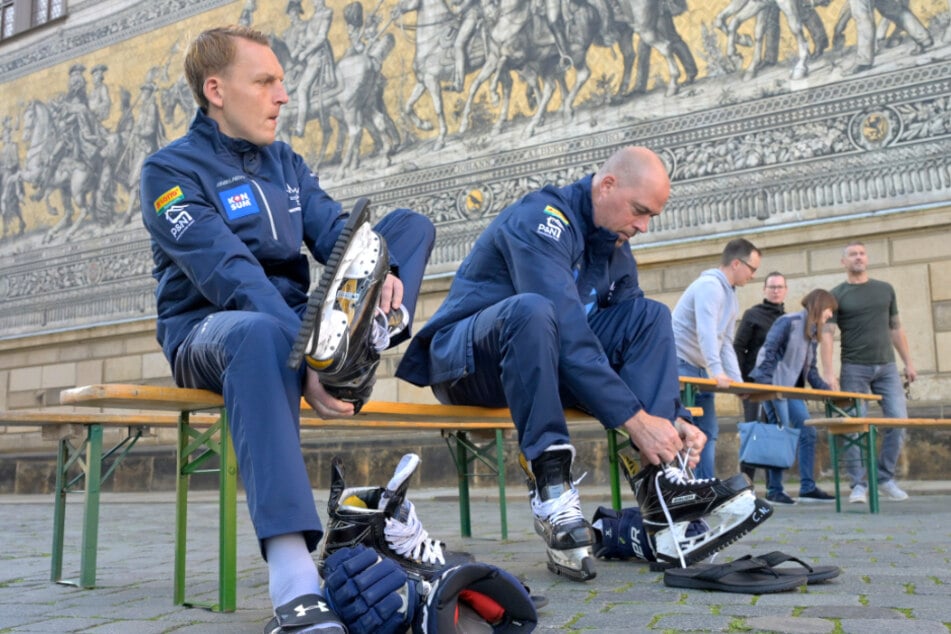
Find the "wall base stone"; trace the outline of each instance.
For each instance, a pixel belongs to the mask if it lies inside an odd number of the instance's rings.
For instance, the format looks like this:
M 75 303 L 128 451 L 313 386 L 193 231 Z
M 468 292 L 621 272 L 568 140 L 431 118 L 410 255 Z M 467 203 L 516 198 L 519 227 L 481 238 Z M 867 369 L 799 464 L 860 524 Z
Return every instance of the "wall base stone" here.
M 432 435 L 381 435 L 375 432 L 352 432 L 344 442 L 330 438 L 304 438 L 302 445 L 306 464 L 314 488 L 325 491 L 329 488 L 331 459 L 338 455 L 344 458 L 347 484 L 353 486 L 381 486 L 404 453 L 413 452 L 421 455 L 422 461 L 412 486 L 455 487 L 457 483 L 454 455 L 449 452 L 444 441 Z M 112 477 L 101 486 L 104 492 L 174 491 L 175 485 L 175 454 L 172 446 L 149 446 L 133 450 L 116 469 Z M 951 430 L 928 430 L 916 429 L 909 432 L 899 468 L 901 480 L 947 480 L 948 476 L 945 466 L 951 462 Z M 0 493 L 45 494 L 55 491 L 55 448 L 47 454 L 0 454 Z M 587 473 L 583 481 L 586 486 L 609 486 L 607 446 L 603 432 L 593 425 L 588 429 L 573 431 L 573 441 L 578 451 L 574 477 Z M 735 419 L 723 418 L 717 448 L 717 472 L 723 477 L 737 472 L 739 443 Z M 524 476 L 518 466 L 517 447 L 513 434 L 505 440 L 507 488 L 513 491 L 524 487 Z M 827 438 L 820 433 L 816 462 L 816 480 L 828 480 L 832 478 Z M 472 486 L 495 487 L 495 481 L 489 468 L 479 461 L 474 461 L 469 471 L 485 477 L 476 479 Z M 192 477 L 191 490 L 212 490 L 217 488 L 217 475 L 204 473 Z M 633 496 L 625 484 L 622 493 L 625 504 L 633 503 Z M 787 480 L 799 480 L 795 465 L 787 475 Z M 761 491 L 764 480 L 762 472 L 758 470 L 756 480 Z M 933 415 L 923 410 L 911 414 L 924 416 Z M 494 463 L 494 453 L 488 458 Z

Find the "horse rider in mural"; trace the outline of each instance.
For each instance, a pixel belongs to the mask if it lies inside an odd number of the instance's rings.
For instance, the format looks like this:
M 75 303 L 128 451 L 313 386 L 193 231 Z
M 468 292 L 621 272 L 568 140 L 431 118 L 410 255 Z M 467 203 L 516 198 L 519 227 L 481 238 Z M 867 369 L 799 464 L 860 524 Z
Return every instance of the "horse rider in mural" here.
M 49 156 L 48 162 L 37 183 L 32 199 L 41 200 L 45 195 L 48 184 L 63 158 L 68 155 L 91 168 L 96 166 L 99 160 L 99 151 L 105 144 L 104 136 L 105 132 L 98 119 L 89 106 L 86 88 L 87 84 L 83 74 L 87 68 L 82 64 L 73 64 L 69 70 L 67 94 L 58 104 L 54 102 L 51 106 L 57 110 L 57 119 L 60 132 L 58 141 Z
M 333 53 L 327 38 L 333 17 L 333 11 L 327 7 L 324 0 L 314 0 L 314 13 L 307 23 L 297 48 L 292 50 L 294 63 L 303 69 L 297 81 L 297 119 L 294 134 L 299 137 L 303 136 L 309 108 L 312 100 L 311 93 L 313 88 L 324 89 L 333 88 L 336 83 Z

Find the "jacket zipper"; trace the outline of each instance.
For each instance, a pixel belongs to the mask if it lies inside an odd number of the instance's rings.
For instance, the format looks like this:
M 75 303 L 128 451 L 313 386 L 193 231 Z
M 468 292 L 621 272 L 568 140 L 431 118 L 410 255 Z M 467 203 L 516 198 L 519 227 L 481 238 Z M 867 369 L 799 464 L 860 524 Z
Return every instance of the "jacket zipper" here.
M 278 238 L 276 228 L 272 212 L 267 199 L 261 187 L 253 178 L 249 178 L 250 181 L 254 186 L 263 202 L 265 209 L 266 209 L 272 232 L 272 238 L 276 241 Z

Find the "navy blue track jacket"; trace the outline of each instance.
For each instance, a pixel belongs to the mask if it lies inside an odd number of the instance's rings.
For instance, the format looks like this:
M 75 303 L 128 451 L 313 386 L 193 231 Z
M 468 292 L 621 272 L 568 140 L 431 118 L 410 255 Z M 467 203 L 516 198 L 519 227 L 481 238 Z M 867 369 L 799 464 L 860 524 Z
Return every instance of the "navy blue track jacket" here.
M 222 135 L 215 121 L 199 110 L 187 134 L 150 156 L 143 165 L 141 195 L 143 221 L 151 236 L 158 315 L 157 337 L 173 367 L 175 351 L 194 326 L 211 313 L 224 310 L 244 310 L 270 314 L 280 319 L 292 337 L 296 335 L 311 283 L 307 258 L 301 251 L 302 242 L 319 262 L 325 263 L 346 220 L 340 206 L 320 186 L 317 178 L 289 145 L 279 141 L 264 147 Z
M 560 334 L 559 379 L 599 421 L 610 429 L 619 426 L 644 407 L 612 368 L 598 338 L 588 325 L 588 317 L 601 308 L 644 295 L 638 284 L 636 264 L 628 244 L 616 247 L 617 234 L 595 226 L 591 198 L 592 175 L 559 189 L 551 185 L 529 194 L 501 212 L 482 233 L 459 268 L 445 302 L 412 339 L 397 372 L 397 376 L 420 386 L 456 380 L 475 371 L 469 331 L 474 314 L 514 294 L 536 293 L 553 301 Z M 446 328 L 468 319 L 468 327 Z

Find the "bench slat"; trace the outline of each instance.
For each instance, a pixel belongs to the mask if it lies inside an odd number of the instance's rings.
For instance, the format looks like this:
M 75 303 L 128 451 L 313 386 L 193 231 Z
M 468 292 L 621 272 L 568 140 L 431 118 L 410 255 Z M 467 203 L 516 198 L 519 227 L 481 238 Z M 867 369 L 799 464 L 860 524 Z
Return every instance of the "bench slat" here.
M 873 401 L 880 401 L 882 397 L 876 394 L 802 388 L 743 382 L 732 382 L 728 388 L 718 388 L 715 379 L 698 377 L 679 377 L 681 386 L 692 386 L 702 390 L 741 395 L 749 395 L 755 400 L 771 399 L 777 396 L 807 400 L 846 400 L 855 399 Z
M 95 384 L 60 391 L 60 403 L 66 405 L 78 405 L 136 409 L 154 409 L 174 411 L 180 411 L 217 408 L 223 406 L 223 397 L 211 391 L 185 388 L 124 384 Z
M 99 424 L 105 426 L 140 426 L 175 427 L 178 423 L 178 414 L 144 413 L 131 413 L 125 414 L 103 413 L 54 412 L 31 410 L 13 410 L 11 411 L 0 411 L 0 425 L 17 425 L 30 426 L 74 424 L 83 425 Z M 205 414 L 192 414 L 189 422 L 194 425 L 210 425 L 219 420 L 217 416 Z
M 880 427 L 951 427 L 951 419 L 921 418 L 886 418 L 864 417 L 834 417 L 832 418 L 816 418 L 807 420 L 806 424 L 812 426 L 828 429 L 834 433 L 855 433 L 855 431 L 866 431 L 869 425 Z

